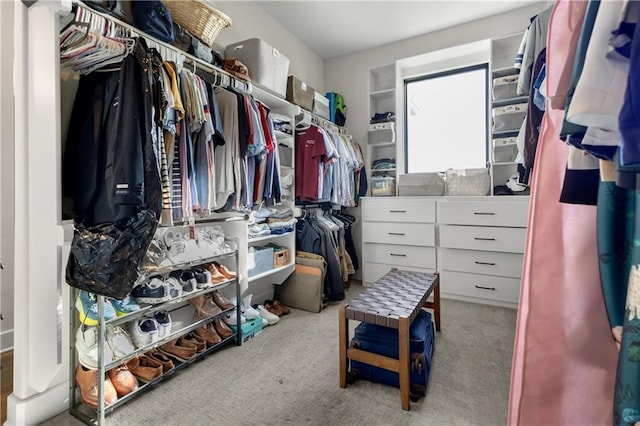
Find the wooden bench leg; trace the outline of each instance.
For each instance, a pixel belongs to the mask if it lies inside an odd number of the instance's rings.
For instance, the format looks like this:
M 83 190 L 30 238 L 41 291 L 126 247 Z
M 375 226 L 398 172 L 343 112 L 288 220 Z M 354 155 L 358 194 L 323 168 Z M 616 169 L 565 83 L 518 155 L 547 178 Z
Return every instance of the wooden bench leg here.
M 440 313 L 441 315 L 440 292 L 440 285 L 439 278 L 437 284 L 434 289 L 434 301 L 433 305 L 434 309 L 435 325 L 436 331 L 441 331 L 441 318 Z
M 407 318 L 400 317 L 399 320 L 398 334 L 399 350 L 399 382 L 401 398 L 402 410 L 410 410 L 410 355 L 409 332 L 409 322 Z
M 341 304 L 338 311 L 339 319 L 339 372 L 340 388 L 347 388 L 347 375 L 348 363 L 347 352 L 349 336 L 348 325 L 348 319 L 346 319 L 346 310 L 345 305 Z

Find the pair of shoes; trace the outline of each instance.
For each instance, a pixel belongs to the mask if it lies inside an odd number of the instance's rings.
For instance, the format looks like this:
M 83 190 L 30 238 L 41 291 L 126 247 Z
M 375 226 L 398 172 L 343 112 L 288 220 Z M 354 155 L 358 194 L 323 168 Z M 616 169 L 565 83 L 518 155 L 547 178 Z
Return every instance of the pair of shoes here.
M 232 300 L 228 299 L 222 295 L 219 291 L 216 290 L 212 292 L 211 291 L 210 296 L 214 303 L 219 306 L 222 310 L 230 309 L 236 306 L 235 299 L 235 298 Z
M 229 338 L 230 337 L 234 334 L 233 332 L 226 324 L 222 319 L 216 319 L 213 323 L 215 330 L 219 336 L 223 339 Z
M 260 313 L 254 308 L 253 308 L 251 304 L 252 294 L 249 294 L 244 298 L 239 306 L 241 310 L 242 315 L 248 320 L 260 317 Z M 229 300 L 235 305 L 237 301 L 235 297 Z
M 129 295 L 122 299 L 113 299 L 112 304 L 116 313 L 117 317 L 125 316 L 131 313 L 139 311 L 140 307 L 133 297 Z
M 218 314 L 222 312 L 222 310 L 212 299 L 208 293 L 204 295 L 199 295 L 192 298 L 187 301 L 194 306 L 197 315 L 201 319 L 210 317 Z
M 80 390 L 82 402 L 93 408 L 97 408 L 98 400 L 98 371 L 93 369 L 89 369 L 79 363 L 76 368 L 75 381 Z M 105 376 L 104 385 L 104 401 L 106 405 L 113 405 L 117 400 L 117 391 L 109 378 Z
M 98 327 L 80 325 L 76 333 L 75 346 L 77 352 L 79 363 L 90 369 L 97 369 L 99 364 L 98 361 Z M 130 337 L 125 330 L 118 326 L 114 327 L 107 327 L 106 332 L 103 354 L 103 362 L 106 363 L 116 359 L 122 358 L 135 351 L 135 348 Z
M 163 371 L 163 364 L 154 358 L 144 353 L 142 356 L 133 359 L 127 363 L 127 367 L 131 373 L 141 381 L 146 383 L 151 381 L 162 375 Z
M 217 333 L 214 324 L 210 322 L 203 325 L 199 328 L 194 331 L 194 333 L 205 341 L 208 346 L 213 346 L 221 342 L 222 340 L 221 336 Z
M 211 272 L 205 267 L 200 265 L 192 268 L 192 272 L 196 281 L 196 286 L 200 289 L 210 287 L 213 285 Z
M 139 385 L 138 381 L 134 375 L 129 370 L 127 363 L 113 368 L 108 371 L 107 374 L 116 391 L 118 396 L 123 396 L 135 391 L 138 389 Z
M 278 316 L 286 315 L 290 313 L 290 308 L 287 307 L 283 305 L 277 300 L 272 301 L 270 300 L 265 300 L 264 307 L 270 312 Z
M 207 343 L 205 339 L 194 332 L 190 332 L 178 338 L 179 341 L 182 340 L 181 343 L 184 346 L 191 346 L 196 348 L 196 353 L 202 352 L 207 348 Z
M 168 312 L 165 310 L 155 311 L 152 318 L 141 318 L 134 321 L 130 324 L 131 335 L 138 348 L 141 348 L 163 339 L 171 333 L 172 322 Z
M 174 368 L 174 364 L 172 360 L 164 353 L 157 349 L 151 351 L 146 353 L 148 357 L 158 362 L 162 365 L 162 373 L 166 373 Z
M 237 326 L 237 316 L 236 309 L 234 309 L 224 315 L 223 315 L 222 319 L 227 325 L 236 326 Z M 247 321 L 245 317 L 241 314 L 240 315 L 240 324 L 243 324 Z
M 75 302 L 75 306 L 79 314 L 79 319 L 82 324 L 93 326 L 98 325 L 98 298 L 96 294 L 83 290 L 81 290 L 78 295 Z M 105 321 L 116 318 L 116 312 L 112 303 L 108 298 L 104 298 L 104 317 Z
M 159 348 L 162 352 L 171 357 L 180 361 L 186 361 L 195 356 L 197 349 L 195 345 L 191 343 L 180 337 L 164 344 Z
M 267 325 L 275 325 L 279 320 L 279 316 L 276 315 L 270 312 L 262 305 L 257 305 L 255 309 L 259 312 L 260 317 L 264 318 L 263 319 L 263 328 L 265 325 L 265 321 Z
M 171 290 L 168 284 L 163 279 L 161 276 L 152 276 L 149 280 L 138 285 L 131 290 L 131 296 L 139 303 L 155 304 L 162 303 L 171 299 Z

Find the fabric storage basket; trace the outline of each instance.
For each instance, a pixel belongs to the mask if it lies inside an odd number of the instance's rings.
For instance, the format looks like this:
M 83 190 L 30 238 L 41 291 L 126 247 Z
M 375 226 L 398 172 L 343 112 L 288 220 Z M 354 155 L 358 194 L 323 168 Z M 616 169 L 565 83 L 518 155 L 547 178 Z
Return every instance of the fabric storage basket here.
M 409 174 L 403 174 L 398 176 L 398 196 L 442 196 L 445 192 L 445 180 L 437 173 L 411 173 Z
M 274 259 L 273 254 L 275 250 L 271 247 L 262 247 L 254 246 L 249 249 L 247 256 L 247 260 L 248 276 L 251 277 L 273 269 L 273 263 Z
M 280 52 L 262 40 L 257 38 L 253 38 L 228 45 L 225 50 L 225 54 L 227 58 L 237 58 L 248 68 L 250 77 L 253 82 L 258 84 L 277 93 L 282 97 L 286 95 L 287 82 L 287 78 L 289 70 L 289 59 Z
M 493 132 L 504 131 L 518 131 L 520 128 L 527 112 L 527 103 L 521 103 L 519 104 L 509 105 L 501 107 L 493 108 L 492 112 L 493 122 Z
M 494 139 L 492 143 L 492 160 L 494 163 L 501 162 L 513 162 L 516 158 L 518 153 L 517 142 L 516 144 L 517 137 L 509 137 L 507 138 L 502 138 Z
M 492 90 L 493 100 L 502 100 L 512 98 L 517 96 L 516 88 L 517 89 L 518 74 L 514 74 L 494 79 L 493 84 Z
M 313 110 L 314 92 L 315 92 L 313 88 L 294 76 L 289 76 L 287 80 L 286 99 L 287 100 L 309 111 Z
M 382 123 L 370 124 L 367 138 L 368 144 L 372 145 L 376 145 L 390 143 L 394 143 L 396 139 L 395 127 L 395 123 L 391 122 Z
M 451 169 L 446 171 L 446 195 L 459 196 L 488 195 L 491 188 L 489 172 L 487 168 L 483 168 L 479 169 L 461 169 L 457 170 Z
M 198 0 L 162 0 L 171 14 L 172 20 L 178 23 L 192 35 L 196 37 L 210 47 L 212 46 L 215 39 L 223 29 L 232 25 L 232 21 L 230 17 L 218 10 Z
M 317 115 L 328 120 L 329 120 L 330 116 L 329 99 L 325 96 L 318 92 L 314 92 L 314 97 L 313 108 L 312 112 Z
M 371 192 L 373 196 L 395 196 L 396 190 L 395 181 L 394 177 L 371 177 Z

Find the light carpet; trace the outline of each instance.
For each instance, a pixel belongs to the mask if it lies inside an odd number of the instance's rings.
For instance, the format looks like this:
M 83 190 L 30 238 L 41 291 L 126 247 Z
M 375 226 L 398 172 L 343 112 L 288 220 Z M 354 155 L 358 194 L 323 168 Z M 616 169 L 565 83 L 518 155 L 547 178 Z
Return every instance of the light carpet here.
M 401 410 L 399 391 L 394 388 L 361 380 L 341 390 L 338 384 L 338 336 L 337 303 L 318 314 L 294 309 L 275 326 L 267 327 L 261 335 L 239 347 L 230 345 L 185 369 L 119 408 L 105 419 L 108 425 L 280 425 L 284 424 L 339 425 L 506 425 L 512 350 L 516 318 L 516 310 L 442 299 L 442 331 L 436 334 L 434 361 L 426 396 L 411 405 L 411 411 Z M 46 421 L 45 426 L 82 424 L 67 412 Z M 363 289 L 360 285 L 352 285 L 346 296 L 353 297 Z M 352 331 L 356 324 L 351 320 Z

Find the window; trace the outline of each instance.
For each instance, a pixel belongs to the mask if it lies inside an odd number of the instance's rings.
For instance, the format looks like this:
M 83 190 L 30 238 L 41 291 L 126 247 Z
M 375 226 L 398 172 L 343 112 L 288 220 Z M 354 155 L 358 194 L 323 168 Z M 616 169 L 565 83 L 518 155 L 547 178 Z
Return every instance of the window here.
M 486 167 L 488 140 L 488 63 L 427 75 L 405 80 L 405 168 L 407 173 L 422 172 L 441 172 L 447 169 L 476 168 Z

